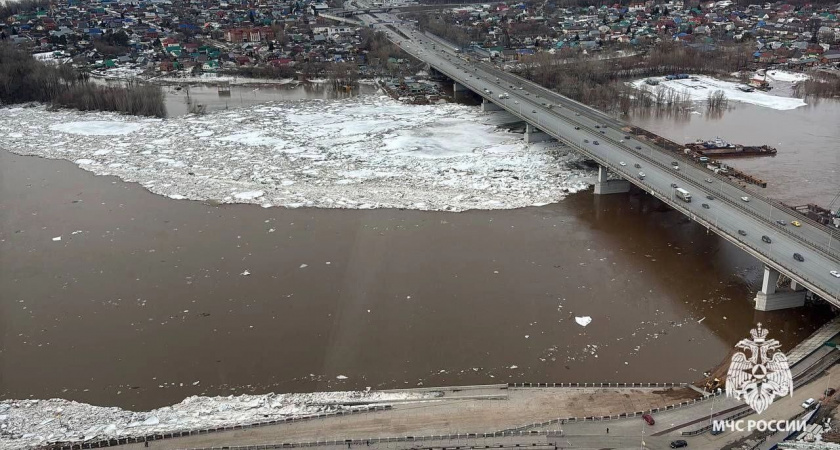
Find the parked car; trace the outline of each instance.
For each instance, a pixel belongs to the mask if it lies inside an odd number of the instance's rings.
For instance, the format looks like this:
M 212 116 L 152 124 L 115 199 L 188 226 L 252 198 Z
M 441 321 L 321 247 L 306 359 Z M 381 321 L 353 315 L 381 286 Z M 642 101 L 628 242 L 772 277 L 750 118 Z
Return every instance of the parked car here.
M 801 254 L 797 253 L 794 253 L 793 255 L 794 259 L 800 262 L 804 262 L 804 259 Z
M 747 196 L 743 196 L 742 198 L 741 196 L 741 200 L 745 202 L 749 202 L 749 197 Z
M 671 448 L 683 448 L 688 446 L 687 442 L 684 440 L 677 440 L 671 442 L 670 445 Z
M 740 230 L 739 228 L 738 233 L 739 235 L 743 236 L 747 236 L 747 234 L 744 230 Z
M 763 234 L 762 238 L 761 238 L 763 242 L 768 243 L 768 244 L 772 242 L 770 238 L 768 236 L 764 235 Z
M 653 417 L 649 414 L 644 414 L 642 417 L 645 422 L 647 422 L 647 424 L 652 426 L 655 425 L 655 421 Z
M 807 410 L 807 409 L 811 409 L 815 404 L 816 402 L 814 398 L 810 398 L 801 404 L 801 407 Z
M 800 227 L 801 225 L 801 223 L 799 221 L 795 220 L 790 223 L 796 227 Z

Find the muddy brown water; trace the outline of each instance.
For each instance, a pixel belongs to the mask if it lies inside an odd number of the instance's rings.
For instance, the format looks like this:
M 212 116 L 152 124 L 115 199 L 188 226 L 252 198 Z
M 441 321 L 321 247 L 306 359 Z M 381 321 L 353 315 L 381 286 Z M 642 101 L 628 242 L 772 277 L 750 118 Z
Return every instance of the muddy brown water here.
M 585 191 L 548 207 L 452 213 L 389 210 L 266 209 L 252 205 L 215 205 L 163 198 L 112 177 L 97 177 L 67 162 L 14 155 L 2 149 L 0 163 L 0 398 L 63 398 L 142 410 L 174 403 L 194 394 L 217 395 L 510 382 L 691 381 L 718 363 L 758 320 L 788 347 L 812 331 L 828 316 L 824 308 L 814 307 L 771 313 L 754 312 L 751 301 L 761 268 L 754 259 L 646 195 L 637 193 L 596 197 Z M 587 328 L 575 323 L 574 316 L 592 316 Z
M 806 106 L 786 111 L 730 101 L 730 108 L 719 115 L 712 114 L 690 115 L 678 118 L 653 115 L 638 115 L 630 119 L 632 123 L 680 143 L 693 142 L 698 139 L 710 140 L 718 136 L 732 143 L 747 145 L 769 145 L 778 149 L 778 154 L 773 157 L 728 158 L 723 160 L 728 164 L 768 182 L 768 187 L 757 191 L 792 205 L 815 203 L 827 208 L 840 192 L 840 109 L 840 100 L 808 98 Z M 785 95 L 784 86 L 779 86 L 778 95 Z M 832 209 L 840 208 L 840 202 L 836 202 Z M 770 93 L 778 93 L 776 88 Z

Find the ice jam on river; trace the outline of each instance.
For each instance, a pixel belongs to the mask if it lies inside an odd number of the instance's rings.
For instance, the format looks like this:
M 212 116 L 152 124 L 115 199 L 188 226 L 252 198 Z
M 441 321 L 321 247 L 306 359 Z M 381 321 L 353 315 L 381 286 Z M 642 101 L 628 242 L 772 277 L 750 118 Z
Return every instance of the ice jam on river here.
M 580 157 L 556 143 L 525 144 L 521 136 L 495 127 L 501 113 L 483 114 L 475 107 L 453 104 L 422 106 L 405 105 L 383 96 L 371 95 L 342 100 L 310 100 L 267 104 L 241 109 L 159 120 L 104 113 L 87 113 L 65 110 L 52 112 L 43 107 L 6 108 L 0 116 L 0 147 L 21 154 L 68 160 L 99 175 L 115 175 L 126 181 L 138 182 L 151 191 L 175 199 L 210 200 L 259 204 L 265 206 L 343 208 L 400 208 L 453 211 L 513 208 L 558 202 L 566 193 L 586 188 L 589 172 L 574 168 Z
M 183 431 L 251 424 L 281 419 L 364 409 L 370 406 L 385 405 L 389 402 L 434 399 L 438 393 L 370 392 L 327 392 L 329 393 L 247 395 L 224 397 L 190 397 L 178 404 L 146 412 L 133 412 L 114 407 L 101 407 L 65 400 L 17 400 L 0 402 L 0 449 L 21 449 L 57 442 L 76 443 L 162 434 Z

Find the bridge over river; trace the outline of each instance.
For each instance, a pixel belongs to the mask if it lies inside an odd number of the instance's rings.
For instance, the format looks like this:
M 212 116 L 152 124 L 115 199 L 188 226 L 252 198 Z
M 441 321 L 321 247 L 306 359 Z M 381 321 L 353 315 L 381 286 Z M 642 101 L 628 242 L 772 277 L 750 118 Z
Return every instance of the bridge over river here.
M 840 278 L 830 272 L 840 270 L 840 233 L 805 217 L 776 201 L 747 191 L 740 185 L 685 156 L 662 148 L 628 133 L 629 124 L 500 69 L 488 63 L 471 61 L 450 44 L 428 33 L 422 33 L 389 14 L 380 14 L 376 17 L 360 14 L 360 20 L 385 32 L 407 52 L 424 61 L 433 69 L 453 80 L 455 90 L 469 90 L 482 97 L 484 110 L 504 110 L 526 122 L 526 141 L 555 139 L 580 152 L 600 165 L 595 194 L 626 192 L 631 183 L 659 199 L 755 257 L 765 265 L 764 280 L 755 300 L 757 309 L 772 310 L 803 305 L 806 289 L 840 308 Z M 691 192 L 692 202 L 682 201 L 675 186 Z M 777 288 L 780 274 L 791 279 L 791 288 Z M 791 225 L 794 220 L 802 224 L 798 227 Z

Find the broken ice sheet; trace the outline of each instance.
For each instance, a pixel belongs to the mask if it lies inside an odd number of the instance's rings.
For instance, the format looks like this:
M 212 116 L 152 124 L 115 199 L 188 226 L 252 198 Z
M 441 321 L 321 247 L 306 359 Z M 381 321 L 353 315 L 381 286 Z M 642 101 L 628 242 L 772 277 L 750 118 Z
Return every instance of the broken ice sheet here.
M 427 210 L 505 209 L 557 202 L 569 193 L 586 188 L 590 170 L 576 168 L 582 157 L 556 143 L 525 143 L 519 135 L 498 131 L 495 126 L 483 123 L 478 108 L 456 104 L 432 105 L 405 105 L 382 95 L 366 95 L 345 99 L 272 103 L 205 114 L 199 130 L 190 116 L 153 120 L 109 114 L 65 110 L 49 111 L 44 107 L 22 108 L 8 114 L 0 114 L 0 129 L 13 129 L 24 121 L 31 125 L 29 133 L 0 134 L 0 146 L 27 154 L 73 161 L 91 172 L 135 181 L 155 193 L 169 197 L 259 204 L 266 206 L 346 208 L 407 208 Z M 120 135 L 119 150 L 113 149 L 114 135 Z M 63 142 L 62 147 L 44 146 L 42 142 Z M 171 151 L 177 135 L 178 152 Z M 393 196 L 396 189 L 403 195 Z
M 584 327 L 591 323 L 593 319 L 589 316 L 582 316 L 580 317 L 575 317 L 575 320 L 577 324 Z

